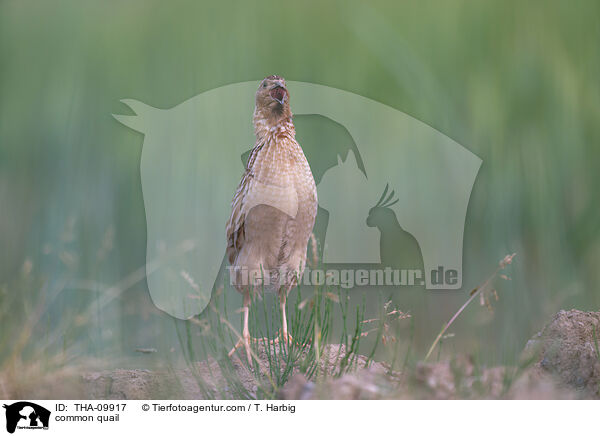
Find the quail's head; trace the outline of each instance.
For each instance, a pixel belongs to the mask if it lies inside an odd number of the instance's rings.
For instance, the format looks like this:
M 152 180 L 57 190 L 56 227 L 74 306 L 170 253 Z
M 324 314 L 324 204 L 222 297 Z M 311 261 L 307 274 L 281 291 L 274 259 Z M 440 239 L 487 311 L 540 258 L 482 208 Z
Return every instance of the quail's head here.
M 286 118 L 291 115 L 289 104 L 289 93 L 287 89 L 285 80 L 281 77 L 276 75 L 271 75 L 262 80 L 256 93 L 256 108 L 268 118 Z

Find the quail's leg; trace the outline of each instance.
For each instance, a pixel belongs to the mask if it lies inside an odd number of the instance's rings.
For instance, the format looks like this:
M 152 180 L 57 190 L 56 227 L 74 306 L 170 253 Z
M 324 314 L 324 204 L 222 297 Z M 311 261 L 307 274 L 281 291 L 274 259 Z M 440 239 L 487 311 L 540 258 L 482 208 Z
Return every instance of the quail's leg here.
M 280 305 L 281 310 L 282 314 L 282 333 L 283 337 L 286 342 L 289 340 L 288 335 L 287 323 L 286 312 L 286 293 L 285 290 L 282 294 Z
M 280 306 L 282 317 L 282 327 L 281 332 L 284 343 L 289 345 L 293 339 L 291 335 L 289 335 L 288 330 L 286 312 L 287 289 L 283 289 L 280 293 Z M 277 337 L 274 341 L 274 343 L 278 343 L 279 337 Z
M 240 346 L 244 346 L 249 364 L 252 364 L 250 344 L 249 321 L 249 312 L 250 298 L 249 289 L 244 293 L 243 306 L 243 326 L 242 337 L 228 354 L 230 358 Z

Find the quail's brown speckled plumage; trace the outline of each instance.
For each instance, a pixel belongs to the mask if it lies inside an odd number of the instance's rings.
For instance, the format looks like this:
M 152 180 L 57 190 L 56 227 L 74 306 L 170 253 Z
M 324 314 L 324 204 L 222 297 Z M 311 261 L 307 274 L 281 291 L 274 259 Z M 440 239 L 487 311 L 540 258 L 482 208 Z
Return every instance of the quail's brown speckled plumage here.
M 227 253 L 236 289 L 244 295 L 244 317 L 243 340 L 237 345 L 244 345 L 250 362 L 248 316 L 251 293 L 262 290 L 279 292 L 283 320 L 282 333 L 285 341 L 289 339 L 285 314 L 285 303 L 287 294 L 302 274 L 305 263 L 308 240 L 313 228 L 317 211 L 317 193 L 314 178 L 302 149 L 295 139 L 295 132 L 289 102 L 289 94 L 284 79 L 278 76 L 269 76 L 261 82 L 257 91 L 254 115 L 254 124 L 256 143 L 250 154 L 244 174 L 232 202 L 232 211 L 226 227 L 227 239 Z

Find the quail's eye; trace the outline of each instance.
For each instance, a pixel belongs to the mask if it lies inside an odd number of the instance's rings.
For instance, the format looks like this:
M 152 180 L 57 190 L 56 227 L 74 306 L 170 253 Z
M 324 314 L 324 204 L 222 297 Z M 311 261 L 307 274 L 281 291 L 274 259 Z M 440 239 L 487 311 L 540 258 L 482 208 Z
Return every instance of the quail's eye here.
M 266 86 L 266 82 L 263 82 L 263 83 L 262 87 L 265 88 L 266 88 L 267 84 Z

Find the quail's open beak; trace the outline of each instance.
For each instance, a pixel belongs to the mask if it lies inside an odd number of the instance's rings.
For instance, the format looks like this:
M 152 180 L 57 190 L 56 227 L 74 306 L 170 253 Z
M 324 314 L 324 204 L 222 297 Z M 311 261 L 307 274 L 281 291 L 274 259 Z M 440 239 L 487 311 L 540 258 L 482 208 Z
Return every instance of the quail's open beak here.
M 271 98 L 272 98 L 280 104 L 283 105 L 287 97 L 287 91 L 283 83 L 284 82 L 276 82 L 275 86 L 270 90 L 270 94 Z

